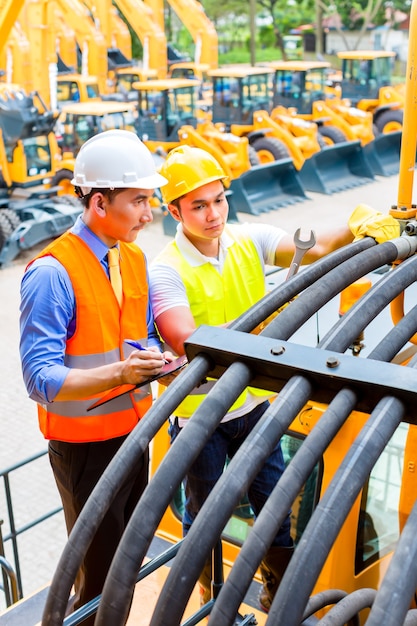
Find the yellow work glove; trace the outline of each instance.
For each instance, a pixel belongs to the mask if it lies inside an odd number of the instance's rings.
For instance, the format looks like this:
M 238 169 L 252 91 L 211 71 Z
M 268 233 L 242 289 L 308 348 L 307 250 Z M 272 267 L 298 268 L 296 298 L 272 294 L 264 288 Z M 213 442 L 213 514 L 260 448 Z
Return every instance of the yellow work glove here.
M 354 210 L 349 218 L 348 225 L 355 238 L 355 241 L 364 237 L 369 236 L 375 239 L 378 243 L 382 243 L 400 236 L 400 225 L 398 221 L 390 215 L 385 215 L 377 211 L 365 204 L 359 204 Z

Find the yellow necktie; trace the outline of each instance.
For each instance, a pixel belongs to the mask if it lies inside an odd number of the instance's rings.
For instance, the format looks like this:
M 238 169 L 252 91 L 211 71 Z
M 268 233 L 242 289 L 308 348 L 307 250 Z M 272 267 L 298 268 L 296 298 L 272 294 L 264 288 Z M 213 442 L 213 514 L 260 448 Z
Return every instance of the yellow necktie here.
M 121 308 L 123 300 L 122 280 L 120 270 L 120 265 L 119 263 L 120 259 L 119 250 L 117 247 L 109 248 L 108 255 L 108 261 L 110 280 L 117 299 Z

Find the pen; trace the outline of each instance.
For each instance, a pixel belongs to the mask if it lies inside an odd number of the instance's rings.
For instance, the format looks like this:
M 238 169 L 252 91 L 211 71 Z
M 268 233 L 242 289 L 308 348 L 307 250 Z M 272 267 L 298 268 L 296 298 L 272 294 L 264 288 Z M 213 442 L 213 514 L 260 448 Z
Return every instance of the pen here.
M 123 340 L 128 344 L 137 349 L 141 351 L 146 351 L 147 349 L 140 344 L 140 342 L 134 340 L 128 339 Z M 170 362 L 165 359 L 164 358 L 164 363 L 167 364 Z

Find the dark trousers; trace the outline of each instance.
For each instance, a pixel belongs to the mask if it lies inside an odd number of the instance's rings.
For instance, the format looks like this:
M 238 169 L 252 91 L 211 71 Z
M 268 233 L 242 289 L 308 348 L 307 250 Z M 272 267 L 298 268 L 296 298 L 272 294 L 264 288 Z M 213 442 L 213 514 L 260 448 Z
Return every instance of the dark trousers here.
M 137 462 L 110 507 L 101 523 L 80 567 L 75 583 L 76 598 L 74 604 L 74 609 L 78 608 L 94 598 L 101 593 L 108 570 L 124 530 L 131 515 L 148 482 L 148 469 L 149 455 L 147 451 Z M 69 443 L 57 441 L 49 441 L 49 457 L 63 506 L 67 530 L 69 534 L 90 494 L 106 468 L 124 441 L 126 436 L 101 442 L 85 443 Z M 83 621 L 83 625 L 93 626 L 95 616 Z
M 186 498 L 183 519 L 183 534 L 186 535 L 199 511 L 223 472 L 227 459 L 232 459 L 237 451 L 260 420 L 270 405 L 267 400 L 257 406 L 247 414 L 224 423 L 220 423 L 201 451 L 197 458 L 190 467 L 184 480 L 184 485 Z M 256 518 L 270 495 L 285 469 L 285 465 L 280 442 L 278 442 L 248 490 L 249 501 Z M 273 546 L 292 546 L 292 541 L 290 534 L 290 511 L 273 540 Z M 172 443 L 181 430 L 177 419 L 170 425 L 169 432 Z

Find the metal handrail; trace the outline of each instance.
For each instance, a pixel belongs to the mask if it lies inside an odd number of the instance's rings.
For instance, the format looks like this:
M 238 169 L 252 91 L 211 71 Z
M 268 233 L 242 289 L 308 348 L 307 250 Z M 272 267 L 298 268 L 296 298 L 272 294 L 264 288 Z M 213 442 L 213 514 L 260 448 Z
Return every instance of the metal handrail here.
M 3 586 L 0 587 L 5 593 L 7 607 L 16 602 L 15 598 L 19 599 L 23 597 L 23 592 L 19 553 L 17 540 L 18 536 L 42 522 L 62 511 L 62 507 L 57 507 L 36 518 L 30 522 L 17 528 L 15 522 L 14 511 L 10 483 L 10 474 L 24 466 L 46 455 L 48 450 L 44 450 L 0 471 L 0 476 L 3 480 L 6 500 L 7 513 L 7 517 L 10 529 L 8 534 L 3 535 L 1 526 L 4 520 L 0 520 L 0 564 L 3 570 Z M 15 566 L 14 569 L 5 558 L 4 543 L 11 540 L 12 545 L 14 562 Z M 5 577 L 5 571 L 6 569 L 11 581 L 12 594 L 10 595 L 8 583 Z M 17 588 L 15 595 L 14 588 L 15 583 Z M 7 565 L 2 563 L 3 559 L 6 561 Z M 9 566 L 11 571 L 8 570 Z

